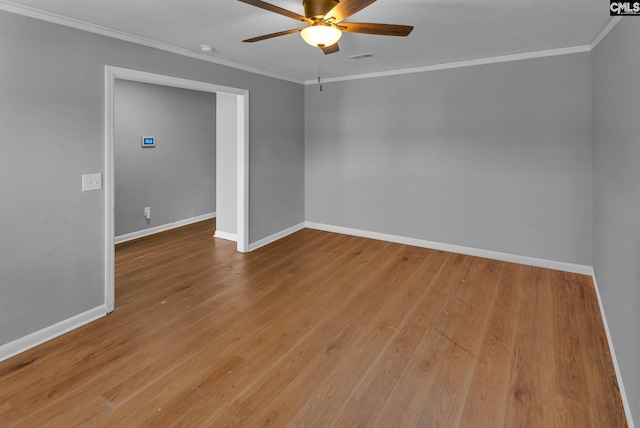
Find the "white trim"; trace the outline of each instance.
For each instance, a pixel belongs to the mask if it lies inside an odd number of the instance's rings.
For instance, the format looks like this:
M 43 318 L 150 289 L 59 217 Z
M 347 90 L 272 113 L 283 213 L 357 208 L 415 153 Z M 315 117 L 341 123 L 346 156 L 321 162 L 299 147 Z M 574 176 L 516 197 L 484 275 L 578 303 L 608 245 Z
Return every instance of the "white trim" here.
M 411 68 L 370 73 L 323 79 L 324 83 L 374 78 L 427 72 L 482 65 L 548 57 L 578 53 L 589 52 L 591 47 L 587 45 L 583 46 L 579 46 L 547 50 L 498 56 L 457 62 L 437 64 L 433 65 Z M 318 84 L 317 79 L 313 80 L 306 80 L 304 85 L 311 85 Z
M 106 307 L 103 305 L 72 317 L 13 341 L 1 346 L 0 347 L 0 362 L 26 351 L 45 342 L 55 338 L 100 318 L 106 315 L 107 311 Z
M 618 384 L 619 389 L 623 403 L 628 424 L 628 428 L 634 428 L 634 423 L 631 410 L 631 407 L 623 384 L 621 372 L 617 359 L 605 313 L 594 270 L 592 269 L 591 275 L 594 285 L 600 310 L 601 316 L 604 326 L 612 360 Z
M 114 237 L 114 243 L 118 244 L 159 233 L 180 227 L 211 219 L 216 217 L 216 212 L 206 214 L 170 223 L 145 229 L 138 231 Z
M 237 222 L 236 228 L 237 232 L 237 251 L 244 253 L 250 251 L 249 247 L 249 162 L 249 94 L 248 91 L 244 97 L 237 97 L 237 108 L 236 117 L 238 118 L 236 135 L 238 143 L 236 156 L 237 160 Z M 247 120 L 240 120 L 245 117 Z M 244 213 L 247 215 L 240 215 Z
M 114 190 L 115 186 L 114 169 L 114 143 L 115 103 L 114 98 L 115 76 L 115 71 L 109 67 L 105 67 L 105 108 L 104 131 L 105 135 L 104 154 L 105 163 L 104 186 L 104 196 L 105 218 L 104 216 L 105 231 L 104 290 L 105 305 L 108 313 L 114 311 L 115 287 L 115 244 L 114 240 L 115 230 L 115 205 Z
M 105 70 L 105 223 L 105 263 L 104 270 L 105 292 L 105 305 L 109 313 L 114 310 L 115 280 L 114 273 L 115 267 L 114 216 L 114 125 L 114 88 L 116 79 L 120 79 L 215 93 L 222 93 L 236 96 L 238 112 L 237 118 L 238 133 L 236 142 L 238 158 L 237 179 L 238 184 L 237 205 L 238 226 L 237 235 L 237 248 L 238 252 L 244 252 L 248 249 L 249 227 L 249 196 L 248 192 L 249 156 L 249 135 L 248 131 L 249 123 L 249 90 L 230 87 L 204 82 L 162 75 L 141 71 L 106 65 Z
M 249 245 L 249 251 L 253 251 L 265 246 L 285 237 L 301 230 L 306 227 L 306 223 L 303 222 L 291 227 L 271 235 L 258 241 Z
M 313 222 L 305 222 L 307 228 L 385 241 L 420 247 L 433 249 L 491 259 L 557 270 L 588 275 L 591 275 L 592 270 L 591 266 L 562 262 L 488 250 L 431 241 L 407 237 L 350 228 L 317 223 Z
M 219 85 L 207 82 L 193 80 L 160 74 L 114 66 L 106 65 L 105 67 L 107 71 L 110 71 L 110 77 L 117 79 L 127 80 L 153 84 L 213 93 L 221 92 L 227 94 L 241 96 L 248 96 L 248 90 L 244 89 Z
M 238 63 L 220 58 L 168 44 L 132 34 L 91 23 L 24 5 L 20 5 L 10 1 L 4 0 L 0 0 L 0 10 L 80 30 L 161 50 L 221 65 L 245 71 L 295 83 L 302 84 L 301 80 L 292 78 L 281 74 Z
M 220 231 L 216 230 L 214 234 L 214 237 L 231 241 L 237 242 L 237 235 L 235 234 Z
M 591 50 L 595 49 L 595 48 L 604 38 L 623 18 L 619 16 L 617 17 L 613 17 L 598 35 L 594 39 L 590 46 Z

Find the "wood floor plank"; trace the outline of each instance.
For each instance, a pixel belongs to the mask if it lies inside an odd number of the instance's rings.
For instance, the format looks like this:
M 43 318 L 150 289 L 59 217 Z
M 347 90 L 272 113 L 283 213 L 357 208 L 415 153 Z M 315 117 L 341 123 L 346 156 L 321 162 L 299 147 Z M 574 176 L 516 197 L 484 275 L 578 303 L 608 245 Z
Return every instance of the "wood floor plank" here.
M 236 252 L 235 243 L 214 238 L 215 219 L 117 245 L 116 254 L 116 310 L 110 315 L 0 363 L 0 427 L 260 426 L 485 427 L 627 427 L 593 282 L 586 276 L 306 229 L 246 255 Z
M 567 285 L 564 272 L 555 271 L 551 273 L 551 281 L 558 285 L 550 288 L 553 294 L 552 305 L 554 324 L 554 341 L 556 345 L 555 366 L 555 377 L 558 383 L 556 387 L 558 396 L 557 403 L 561 404 L 562 414 L 570 419 L 571 423 L 579 423 L 586 427 L 590 425 L 587 410 L 590 402 L 583 355 L 578 332 L 576 313 L 576 302 L 573 297 L 573 292 Z
M 550 389 L 555 383 L 555 371 L 552 364 L 555 351 L 550 334 L 553 330 L 550 314 L 550 304 L 547 287 L 545 285 L 549 272 L 537 268 L 529 267 L 521 285 L 521 302 L 520 307 L 524 309 L 519 313 L 513 350 L 514 354 L 512 359 L 509 392 L 504 426 L 523 426 L 528 427 L 549 426 L 547 420 L 549 413 L 546 409 L 553 399 Z
M 473 258 L 459 255 L 450 255 L 441 273 L 434 279 L 432 287 L 425 290 L 418 302 L 418 306 L 413 318 L 412 322 L 425 328 L 425 334 L 421 339 L 409 361 L 378 415 L 374 425 L 399 427 L 408 426 L 418 426 L 420 419 L 428 414 L 434 415 L 438 413 L 435 409 L 435 402 L 425 399 L 435 388 L 436 379 L 446 363 L 444 350 L 453 343 L 434 328 L 434 324 L 444 312 L 444 307 L 455 291 L 457 286 L 471 268 Z
M 577 334 L 580 339 L 580 345 L 585 365 L 585 371 L 589 397 L 589 404 L 588 409 L 592 426 L 596 427 L 609 426 L 627 427 L 624 413 L 624 409 L 615 403 L 622 401 L 610 353 L 601 351 L 609 346 L 603 324 L 600 317 L 600 311 L 592 279 L 581 275 L 565 273 L 566 285 L 572 294 L 572 298 L 576 303 Z
M 401 279 L 400 283 L 407 285 L 394 292 L 403 294 L 397 305 L 392 306 L 388 304 L 380 310 L 381 315 L 386 311 L 384 323 L 392 329 L 394 334 L 391 340 L 381 349 L 376 357 L 362 364 L 368 369 L 363 375 L 360 382 L 352 389 L 350 396 L 344 403 L 338 416 L 332 423 L 336 426 L 368 426 L 376 418 L 413 354 L 426 328 L 412 322 L 420 303 L 419 295 L 433 286 L 434 279 L 439 277 L 450 255 L 445 253 L 437 253 L 434 258 L 410 270 L 410 275 L 406 278 Z M 424 278 L 430 278 L 432 281 L 425 281 Z
M 449 356 L 435 373 L 434 385 L 425 398 L 430 405 L 424 407 L 417 422 L 417 426 L 459 426 L 476 362 L 480 359 L 480 349 L 488 318 L 494 303 L 502 268 L 499 264 L 491 260 L 474 258 L 468 271 L 455 287 L 445 304 L 441 313 L 433 324 L 433 328 L 446 339 L 445 347 L 440 351 Z
M 489 318 L 479 353 L 479 358 L 475 365 L 473 375 L 469 389 L 474 394 L 467 396 L 460 424 L 462 426 L 502 426 L 505 416 L 508 391 L 509 377 L 505 375 L 505 369 L 511 365 L 513 340 L 515 333 L 515 327 L 518 314 L 520 311 L 519 284 L 523 273 L 523 265 L 504 264 L 503 271 L 498 284 L 497 299 Z

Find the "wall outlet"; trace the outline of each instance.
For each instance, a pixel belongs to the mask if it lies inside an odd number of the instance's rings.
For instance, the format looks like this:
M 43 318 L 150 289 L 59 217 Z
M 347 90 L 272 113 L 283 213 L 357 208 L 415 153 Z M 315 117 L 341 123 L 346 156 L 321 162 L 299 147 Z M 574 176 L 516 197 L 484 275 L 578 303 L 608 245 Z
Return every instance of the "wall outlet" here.
M 144 210 L 144 215 L 147 220 L 151 219 L 150 218 L 150 207 L 145 207 Z
M 82 175 L 82 190 L 83 192 L 102 189 L 102 176 L 100 172 L 95 174 L 88 174 Z

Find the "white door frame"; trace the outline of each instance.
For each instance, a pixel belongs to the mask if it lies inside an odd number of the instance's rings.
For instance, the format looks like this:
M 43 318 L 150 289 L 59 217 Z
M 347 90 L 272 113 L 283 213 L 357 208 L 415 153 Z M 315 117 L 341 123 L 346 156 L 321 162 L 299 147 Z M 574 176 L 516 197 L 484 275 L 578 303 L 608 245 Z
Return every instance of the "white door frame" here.
M 115 251 L 114 172 L 114 113 L 114 94 L 115 80 L 120 79 L 207 92 L 235 95 L 237 111 L 237 248 L 238 252 L 249 252 L 249 229 L 248 176 L 249 172 L 248 153 L 249 129 L 249 94 L 248 90 L 224 86 L 123 68 L 106 65 L 105 70 L 105 172 L 104 183 L 105 205 L 105 281 L 105 305 L 108 312 L 112 312 L 114 308 L 115 290 Z

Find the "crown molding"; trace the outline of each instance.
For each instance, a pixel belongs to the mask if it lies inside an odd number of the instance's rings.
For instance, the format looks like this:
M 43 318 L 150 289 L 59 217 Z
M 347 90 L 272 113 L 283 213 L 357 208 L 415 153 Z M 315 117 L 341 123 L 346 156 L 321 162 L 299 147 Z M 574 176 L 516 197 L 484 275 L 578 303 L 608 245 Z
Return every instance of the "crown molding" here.
M 49 12 L 39 9 L 14 3 L 6 0 L 0 0 L 0 11 L 4 11 L 60 25 L 93 33 L 141 45 L 189 57 L 249 72 L 265 76 L 300 84 L 305 83 L 302 80 L 296 79 L 280 74 L 211 56 L 139 36 L 95 24 Z
M 593 50 L 604 38 L 623 18 L 619 16 L 617 17 L 612 17 L 608 23 L 594 39 L 590 46 L 591 50 Z
M 499 56 L 447 63 L 418 67 L 377 72 L 323 79 L 323 83 L 327 83 L 363 79 L 392 76 L 406 74 L 410 74 L 427 72 L 491 64 L 531 59 L 548 57 L 579 53 L 588 52 L 592 49 L 590 45 L 579 46 L 555 49 L 522 53 Z M 307 80 L 304 85 L 311 85 L 318 84 L 317 80 Z
M 31 7 L 17 4 L 8 0 L 0 0 L 0 10 L 33 18 L 137 44 L 208 62 L 290 82 L 307 85 L 318 85 L 317 79 L 309 80 L 301 80 L 277 73 L 219 58 L 131 34 Z M 323 83 L 365 79 L 443 70 L 531 59 L 587 52 L 595 48 L 600 42 L 620 21 L 622 17 L 613 17 L 593 41 L 590 45 L 586 45 L 522 53 L 446 63 L 417 67 L 328 78 L 323 79 Z

